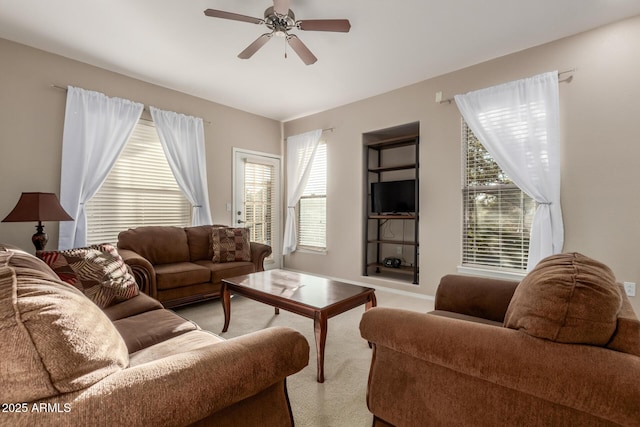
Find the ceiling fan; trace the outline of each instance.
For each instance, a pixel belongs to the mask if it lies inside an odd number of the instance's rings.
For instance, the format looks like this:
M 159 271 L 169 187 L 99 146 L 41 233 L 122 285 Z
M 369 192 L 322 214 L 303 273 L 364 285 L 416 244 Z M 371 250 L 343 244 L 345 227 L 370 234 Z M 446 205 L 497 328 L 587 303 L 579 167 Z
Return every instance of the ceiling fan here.
M 305 31 L 349 32 L 351 25 L 348 19 L 296 20 L 293 11 L 289 8 L 290 0 L 273 0 L 273 5 L 265 10 L 263 19 L 248 16 L 234 13 L 211 9 L 207 9 L 203 12 L 207 16 L 265 25 L 272 31 L 263 34 L 237 56 L 242 59 L 248 59 L 254 54 L 275 35 L 285 37 L 287 42 L 307 66 L 314 63 L 318 60 L 302 41 L 294 34 L 288 32 L 294 28 Z

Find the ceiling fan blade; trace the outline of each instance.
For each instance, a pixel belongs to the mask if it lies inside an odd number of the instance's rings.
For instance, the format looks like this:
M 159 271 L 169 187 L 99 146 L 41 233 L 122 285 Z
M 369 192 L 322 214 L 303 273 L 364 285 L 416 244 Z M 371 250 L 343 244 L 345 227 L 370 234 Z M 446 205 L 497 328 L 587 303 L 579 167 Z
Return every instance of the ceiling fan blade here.
M 273 33 L 264 33 L 257 39 L 253 42 L 238 55 L 239 58 L 244 59 L 248 59 L 252 56 L 272 37 Z
M 313 54 L 306 46 L 297 36 L 293 35 L 287 35 L 287 41 L 291 47 L 298 55 L 301 59 L 306 65 L 310 65 L 316 62 L 317 58 Z
M 264 21 L 261 19 L 239 14 L 217 10 L 211 9 L 207 9 L 203 12 L 206 16 L 227 19 L 258 24 L 262 24 Z
M 277 14 L 286 16 L 288 14 L 290 6 L 290 0 L 273 0 L 274 8 L 274 10 Z
M 297 22 L 297 26 L 300 30 L 313 31 L 320 31 L 343 32 L 349 32 L 351 25 L 348 19 L 322 19 L 320 20 L 302 20 Z

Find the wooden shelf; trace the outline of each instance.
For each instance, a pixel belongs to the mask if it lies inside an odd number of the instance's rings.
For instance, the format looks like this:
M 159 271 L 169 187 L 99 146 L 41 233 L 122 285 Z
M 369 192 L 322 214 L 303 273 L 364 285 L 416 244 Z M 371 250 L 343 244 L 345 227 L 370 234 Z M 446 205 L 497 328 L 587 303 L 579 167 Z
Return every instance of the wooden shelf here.
M 389 240 L 368 240 L 367 243 L 376 243 L 387 244 L 402 245 L 415 246 L 419 244 L 415 242 L 406 241 L 390 240 Z
M 369 142 L 364 145 L 372 149 L 378 149 L 395 148 L 404 146 L 417 145 L 418 141 L 419 134 L 415 134 L 413 135 L 405 135 L 401 137 L 395 137 L 377 141 Z
M 381 215 L 371 214 L 373 215 L 369 215 L 368 219 L 395 219 L 410 220 L 414 220 L 418 217 L 415 215 L 396 215 L 392 214 L 388 215 Z
M 369 168 L 368 171 L 374 173 L 393 171 L 404 170 L 416 169 L 416 164 L 414 163 L 410 163 L 412 164 L 398 165 L 396 166 L 378 167 Z
M 376 262 L 367 264 L 367 267 L 376 267 L 380 269 L 380 270 L 396 272 L 401 273 L 410 274 L 414 273 L 414 267 L 412 266 L 406 266 L 404 265 L 397 268 L 390 267 L 386 267 L 381 263 L 374 263 Z

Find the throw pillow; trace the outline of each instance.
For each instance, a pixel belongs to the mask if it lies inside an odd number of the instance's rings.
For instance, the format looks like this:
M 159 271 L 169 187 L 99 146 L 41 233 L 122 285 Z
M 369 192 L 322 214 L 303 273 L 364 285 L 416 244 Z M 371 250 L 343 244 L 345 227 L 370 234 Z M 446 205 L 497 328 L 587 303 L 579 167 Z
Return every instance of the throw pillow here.
M 116 329 L 103 312 L 93 304 L 78 290 L 62 282 L 49 273 L 26 267 L 24 260 L 32 255 L 18 253 L 0 252 L 0 343 L 0 358 L 2 365 L 0 372 L 0 402 L 30 402 L 83 389 L 128 366 L 129 361 L 127 347 Z
M 576 343 L 603 346 L 607 344 L 616 330 L 618 314 L 621 308 L 622 300 L 612 271 L 604 264 L 578 253 L 568 253 L 546 257 L 519 283 L 505 315 L 505 327 L 519 330 L 536 337 L 564 343 Z
M 61 280 L 74 286 L 80 290 L 99 307 L 105 308 L 114 304 L 131 298 L 139 294 L 139 290 L 134 278 L 130 273 L 127 266 L 113 245 L 107 244 L 100 244 L 87 247 L 60 251 L 38 251 L 37 255 L 53 269 Z
M 212 227 L 212 234 L 213 262 L 220 262 L 251 261 L 251 256 L 249 236 L 249 228 L 244 228 Z

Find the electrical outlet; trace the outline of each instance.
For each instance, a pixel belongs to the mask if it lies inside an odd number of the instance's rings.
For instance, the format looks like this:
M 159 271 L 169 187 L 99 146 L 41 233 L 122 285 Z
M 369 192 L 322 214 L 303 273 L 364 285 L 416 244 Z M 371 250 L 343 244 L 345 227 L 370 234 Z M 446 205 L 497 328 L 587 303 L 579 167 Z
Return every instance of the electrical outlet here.
M 401 245 L 397 245 L 396 250 L 396 254 L 400 256 L 402 255 L 402 249 L 403 249 Z
M 636 295 L 636 283 L 630 282 L 624 282 L 624 288 L 627 295 L 627 296 L 632 297 Z

